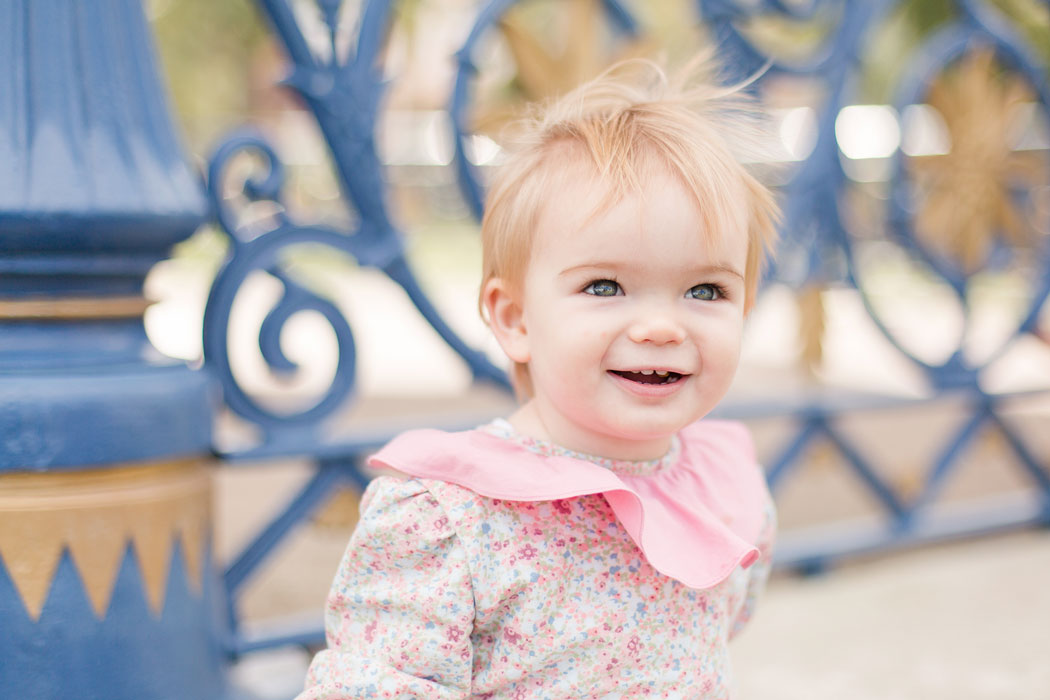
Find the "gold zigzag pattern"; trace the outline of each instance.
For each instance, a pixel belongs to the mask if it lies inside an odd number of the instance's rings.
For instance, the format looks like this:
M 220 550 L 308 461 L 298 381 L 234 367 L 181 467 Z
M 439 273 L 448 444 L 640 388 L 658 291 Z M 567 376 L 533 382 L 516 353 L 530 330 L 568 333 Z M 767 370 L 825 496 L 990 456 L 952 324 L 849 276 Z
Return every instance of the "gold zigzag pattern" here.
M 183 460 L 43 474 L 7 474 L 0 476 L 0 555 L 30 616 L 36 621 L 42 611 L 63 551 L 68 549 L 96 616 L 103 618 L 108 608 L 115 580 L 127 546 L 130 541 L 140 568 L 147 600 L 154 614 L 161 614 L 175 537 L 179 537 L 190 585 L 197 591 L 201 590 L 205 539 L 210 531 L 211 478 L 204 460 Z

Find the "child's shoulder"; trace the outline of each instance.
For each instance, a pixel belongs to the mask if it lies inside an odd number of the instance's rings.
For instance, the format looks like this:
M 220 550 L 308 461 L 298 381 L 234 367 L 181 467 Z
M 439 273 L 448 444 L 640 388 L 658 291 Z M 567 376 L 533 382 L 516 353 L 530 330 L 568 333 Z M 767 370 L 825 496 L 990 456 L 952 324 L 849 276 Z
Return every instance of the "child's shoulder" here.
M 372 479 L 361 498 L 359 518 L 355 536 L 358 540 L 371 542 L 372 547 L 380 546 L 389 552 L 400 552 L 406 556 L 411 552 L 436 546 L 446 546 L 449 539 L 462 538 L 464 532 L 472 532 L 474 521 L 489 517 L 490 506 L 485 499 L 465 488 L 440 480 L 414 477 L 406 475 L 381 475 Z
M 443 480 L 417 477 L 407 474 L 395 473 L 381 475 L 372 479 L 362 495 L 360 509 L 374 514 L 397 511 L 422 511 L 448 508 L 453 505 L 478 498 L 476 494 L 461 486 Z

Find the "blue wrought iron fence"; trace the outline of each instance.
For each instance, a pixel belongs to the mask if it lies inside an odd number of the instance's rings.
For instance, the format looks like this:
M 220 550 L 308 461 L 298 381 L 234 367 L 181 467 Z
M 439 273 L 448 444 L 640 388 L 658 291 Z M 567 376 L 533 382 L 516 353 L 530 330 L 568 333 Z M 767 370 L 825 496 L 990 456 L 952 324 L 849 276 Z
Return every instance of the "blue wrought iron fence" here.
M 774 492 L 797 471 L 807 447 L 820 442 L 830 445 L 879 504 L 884 516 L 875 526 L 847 531 L 828 529 L 781 541 L 777 564 L 814 569 L 840 555 L 1001 528 L 1050 522 L 1050 474 L 1046 463 L 1002 414 L 1004 405 L 1027 392 L 993 393 L 984 388 L 984 374 L 990 364 L 1023 336 L 1037 337 L 1050 290 L 1050 237 L 1038 220 L 1048 190 L 1038 182 L 1050 171 L 1050 144 L 1039 142 L 1029 148 L 1036 180 L 1010 181 L 985 162 L 987 183 L 1002 195 L 989 201 L 1035 217 L 1035 234 L 1002 238 L 1016 229 L 1008 213 L 984 227 L 993 234 L 972 253 L 962 256 L 936 243 L 918 223 L 924 201 L 953 195 L 952 158 L 965 152 L 960 142 L 940 152 L 947 175 L 931 179 L 920 166 L 923 155 L 895 149 L 890 161 L 881 244 L 895 246 L 949 288 L 966 321 L 957 347 L 942 361 L 922 357 L 898 337 L 868 289 L 858 251 L 872 242 L 851 231 L 847 198 L 855 183 L 846 170 L 835 122 L 858 93 L 861 59 L 876 26 L 902 3 L 891 0 L 814 0 L 810 2 L 698 0 L 697 7 L 733 77 L 759 74 L 756 90 L 789 74 L 819 87 L 824 97 L 816 107 L 812 150 L 793 167 L 782 189 L 785 208 L 782 248 L 770 278 L 795 288 L 836 284 L 856 290 L 875 325 L 899 354 L 922 371 L 929 389 L 922 398 L 821 391 L 724 406 L 721 415 L 745 418 L 782 417 L 794 426 L 787 440 L 769 462 L 768 477 Z M 231 462 L 289 455 L 310 457 L 315 467 L 312 478 L 228 565 L 225 574 L 233 654 L 285 644 L 311 644 L 322 640 L 320 627 L 252 638 L 239 630 L 238 599 L 248 581 L 291 529 L 310 515 L 337 486 L 365 487 L 362 458 L 393 435 L 382 431 L 345 441 L 325 439 L 321 427 L 354 396 L 355 345 L 350 326 L 332 301 L 312 292 L 285 269 L 285 254 L 290 247 L 310 242 L 349 254 L 361 265 L 378 269 L 399 285 L 443 340 L 467 363 L 476 381 L 509 387 L 503 373 L 456 335 L 429 302 L 406 261 L 402 239 L 389 214 L 375 130 L 384 87 L 379 58 L 391 16 L 390 0 L 367 0 L 362 7 L 352 51 L 344 59 L 336 48 L 342 1 L 316 1 L 328 38 L 327 51 L 312 50 L 288 0 L 260 0 L 260 6 L 290 58 L 289 84 L 312 112 L 333 156 L 344 195 L 358 217 L 353 231 L 296 223 L 279 206 L 268 231 L 247 230 L 225 193 L 225 171 L 233 158 L 248 151 L 262 158 L 262 172 L 246 180 L 237 195 L 244 201 L 281 201 L 285 170 L 272 148 L 257 134 L 238 133 L 219 148 L 209 166 L 209 189 L 215 216 L 231 240 L 230 254 L 216 279 L 207 306 L 204 331 L 205 365 L 220 379 L 228 408 L 259 427 L 264 438 L 253 448 L 221 455 Z M 258 346 L 275 373 L 295 368 L 278 343 L 283 324 L 298 310 L 322 313 L 334 330 L 340 351 L 335 380 L 314 407 L 291 414 L 277 414 L 252 397 L 234 378 L 227 349 L 232 300 L 249 273 L 266 271 L 283 284 L 283 295 L 261 326 Z M 1013 23 L 984 1 L 960 0 L 953 5 L 954 17 L 920 41 L 896 85 L 893 107 L 899 115 L 928 102 L 946 76 L 963 69 L 974 56 L 999 67 L 1026 89 L 1036 131 L 1045 139 L 1049 100 L 1046 66 Z M 965 405 L 964 418 L 927 466 L 918 491 L 906 497 L 880 472 L 877 455 L 866 454 L 837 422 L 855 410 L 885 410 L 948 398 Z M 999 431 L 1036 496 L 1021 505 L 973 510 L 943 518 L 930 507 L 980 429 Z M 1016 328 L 999 350 L 975 361 L 965 351 L 973 289 L 983 271 L 1007 269 L 1020 264 L 1028 273 L 1025 309 Z M 516 2 L 495 0 L 480 8 L 474 27 L 456 57 L 457 75 L 448 110 L 454 130 L 455 170 L 474 215 L 481 215 L 483 184 L 469 157 L 471 87 L 477 71 L 476 45 Z M 795 23 L 824 17 L 833 24 L 808 60 L 788 61 L 763 49 L 747 29 L 752 20 L 772 18 Z M 641 31 L 626 5 L 607 0 L 600 5 L 614 31 L 631 36 Z

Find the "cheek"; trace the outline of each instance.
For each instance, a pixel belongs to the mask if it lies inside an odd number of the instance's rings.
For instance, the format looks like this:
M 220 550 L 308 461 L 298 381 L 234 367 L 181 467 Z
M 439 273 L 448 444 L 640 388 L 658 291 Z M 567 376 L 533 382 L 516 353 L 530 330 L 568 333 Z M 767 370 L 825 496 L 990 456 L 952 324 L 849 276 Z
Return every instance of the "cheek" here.
M 731 371 L 735 370 L 739 361 L 742 345 L 742 323 L 734 319 L 727 319 L 722 323 L 707 323 L 700 339 L 700 351 L 705 362 L 717 365 L 721 368 Z

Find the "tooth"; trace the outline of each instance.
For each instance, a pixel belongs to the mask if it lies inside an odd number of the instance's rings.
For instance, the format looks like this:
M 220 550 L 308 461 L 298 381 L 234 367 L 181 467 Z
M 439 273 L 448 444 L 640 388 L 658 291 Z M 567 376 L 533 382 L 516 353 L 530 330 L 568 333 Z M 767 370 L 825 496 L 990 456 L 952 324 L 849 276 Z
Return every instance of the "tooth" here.
M 657 371 L 655 372 L 658 376 L 663 377 L 667 377 L 669 373 L 668 371 Z
M 640 373 L 644 375 L 651 375 L 653 374 L 653 370 L 640 370 Z

